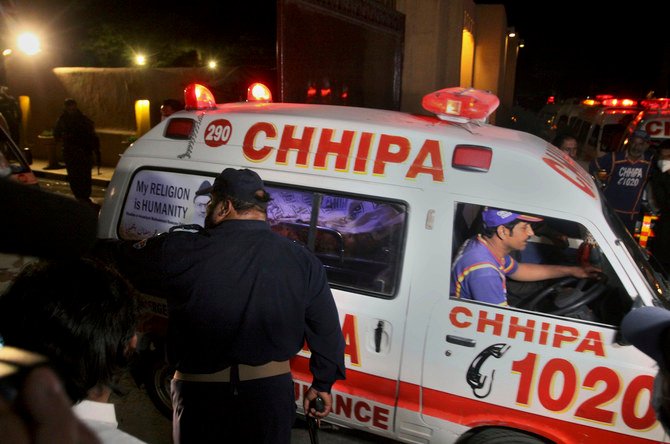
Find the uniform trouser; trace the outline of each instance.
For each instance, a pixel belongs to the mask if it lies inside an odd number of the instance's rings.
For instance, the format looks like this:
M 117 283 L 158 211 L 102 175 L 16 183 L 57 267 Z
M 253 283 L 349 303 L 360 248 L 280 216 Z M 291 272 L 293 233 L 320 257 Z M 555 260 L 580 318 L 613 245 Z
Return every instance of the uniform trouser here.
M 87 200 L 91 197 L 92 183 L 91 171 L 92 167 L 92 154 L 84 151 L 85 150 L 63 149 L 63 156 L 65 161 L 69 185 L 75 198 L 82 200 Z
M 291 436 L 291 431 L 296 415 L 296 404 L 291 373 L 241 382 L 235 384 L 224 382 L 195 382 L 172 379 L 171 385 L 173 409 L 173 439 L 175 444 L 246 443 L 289 444 Z

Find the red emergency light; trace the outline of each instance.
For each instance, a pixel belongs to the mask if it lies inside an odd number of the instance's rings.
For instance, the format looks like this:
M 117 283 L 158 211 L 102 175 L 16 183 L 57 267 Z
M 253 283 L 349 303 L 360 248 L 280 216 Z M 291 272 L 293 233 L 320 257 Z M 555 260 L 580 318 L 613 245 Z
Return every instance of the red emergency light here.
M 630 99 L 625 99 L 609 98 L 602 101 L 602 106 L 619 107 L 635 107 L 639 104 L 636 100 Z
M 257 82 L 250 85 L 247 92 L 247 102 L 258 102 L 263 103 L 272 102 L 272 95 L 270 89 L 265 85 L 261 83 Z
M 670 98 L 657 98 L 655 99 L 647 99 L 642 101 L 641 104 L 644 108 L 651 110 L 663 110 L 670 109 Z
M 184 91 L 184 101 L 186 110 L 195 110 L 216 109 L 216 103 L 213 95 L 209 89 L 200 84 L 189 84 Z
M 424 96 L 422 101 L 422 105 L 425 110 L 436 114 L 440 119 L 458 122 L 466 122 L 471 120 L 480 121 L 484 121 L 492 113 L 496 110 L 500 102 L 497 96 L 489 92 L 470 88 L 454 87 L 436 91 Z

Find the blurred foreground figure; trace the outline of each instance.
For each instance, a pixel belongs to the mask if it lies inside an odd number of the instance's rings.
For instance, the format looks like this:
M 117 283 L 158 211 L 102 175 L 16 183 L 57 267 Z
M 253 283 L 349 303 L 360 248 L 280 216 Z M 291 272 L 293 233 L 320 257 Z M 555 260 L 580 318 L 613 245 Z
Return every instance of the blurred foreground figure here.
M 82 205 L 74 200 L 0 178 L 0 229 L 3 234 L 0 238 L 0 254 L 8 253 L 52 258 L 59 257 L 76 257 L 90 250 L 94 243 L 97 224 L 96 214 L 90 207 Z M 61 381 L 52 370 L 46 367 L 38 367 L 28 373 L 22 383 L 17 386 L 18 393 L 13 403 L 0 396 L 0 437 L 3 442 L 22 444 L 35 443 L 89 444 L 99 442 L 98 438 L 75 415 Z

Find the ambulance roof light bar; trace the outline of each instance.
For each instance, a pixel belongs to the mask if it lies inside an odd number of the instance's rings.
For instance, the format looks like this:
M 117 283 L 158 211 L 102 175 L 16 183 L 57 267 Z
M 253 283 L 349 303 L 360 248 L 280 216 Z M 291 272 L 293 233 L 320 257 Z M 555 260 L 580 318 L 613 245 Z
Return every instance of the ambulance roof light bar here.
M 670 98 L 656 98 L 654 99 L 647 99 L 642 101 L 641 104 L 644 108 L 651 110 L 665 110 L 670 109 Z
M 581 103 L 586 106 L 596 106 L 619 107 L 636 107 L 639 103 L 635 100 L 627 98 L 617 98 L 610 94 L 602 94 L 600 95 L 596 95 L 595 98 L 588 98 L 584 99 Z
M 194 83 L 187 86 L 184 91 L 184 101 L 186 110 L 211 110 L 217 108 L 214 97 L 210 90 L 203 85 Z
M 425 110 L 436 114 L 439 119 L 450 121 L 464 123 L 472 121 L 479 122 L 484 122 L 498 107 L 500 102 L 497 96 L 489 92 L 470 88 L 452 87 L 433 92 L 424 96 L 422 101 L 422 105 Z
M 247 92 L 247 102 L 251 102 L 264 103 L 272 102 L 272 95 L 270 89 L 265 85 L 261 83 L 257 82 L 250 85 Z

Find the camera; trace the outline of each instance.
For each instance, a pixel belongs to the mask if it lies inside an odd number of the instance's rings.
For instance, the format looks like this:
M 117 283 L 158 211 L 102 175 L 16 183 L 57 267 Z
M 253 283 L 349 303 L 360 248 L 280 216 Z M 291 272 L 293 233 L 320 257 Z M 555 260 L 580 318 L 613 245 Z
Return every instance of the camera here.
M 35 367 L 47 364 L 47 359 L 43 356 L 39 354 L 25 350 L 10 346 L 3 346 L 0 337 L 0 396 L 11 403 L 14 400 L 23 384 L 23 380 L 30 371 Z

